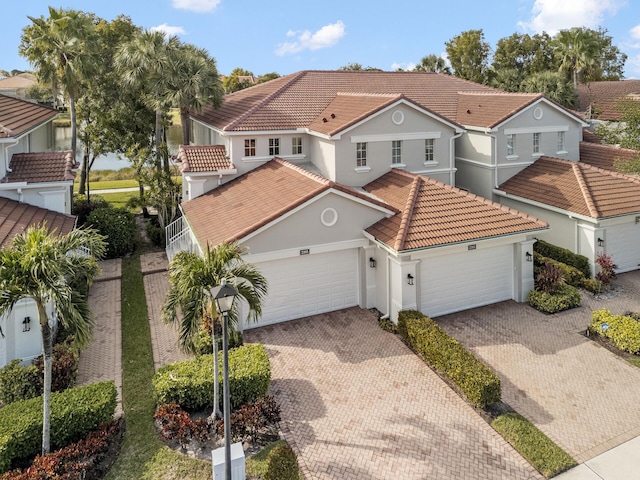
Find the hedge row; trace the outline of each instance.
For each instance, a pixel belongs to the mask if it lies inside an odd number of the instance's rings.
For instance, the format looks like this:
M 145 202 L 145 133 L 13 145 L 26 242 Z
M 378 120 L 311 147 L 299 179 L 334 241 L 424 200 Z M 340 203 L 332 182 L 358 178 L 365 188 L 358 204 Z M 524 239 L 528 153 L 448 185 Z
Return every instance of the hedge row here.
M 164 366 L 154 375 L 153 384 L 158 404 L 171 403 L 176 403 L 185 409 L 193 411 L 211 409 L 213 405 L 213 354 L 199 356 L 194 359 L 175 363 Z M 269 387 L 271 376 L 269 360 L 264 346 L 260 344 L 247 344 L 229 351 L 229 378 L 231 407 L 234 409 L 265 395 Z M 222 352 L 219 352 L 219 391 L 222 396 Z
M 534 245 L 534 251 L 541 255 L 573 267 L 581 271 L 585 278 L 591 278 L 591 269 L 588 258 L 584 256 L 576 254 L 567 249 L 551 244 L 542 240 L 538 240 Z
M 631 316 L 625 315 L 613 315 L 607 309 L 594 311 L 592 314 L 592 321 L 590 328 L 593 332 L 603 336 L 612 340 L 619 349 L 636 355 L 640 354 L 640 322 Z
M 97 428 L 100 424 L 111 420 L 114 414 L 116 405 L 116 388 L 114 382 L 101 382 L 82 387 L 73 388 L 60 393 L 51 393 L 50 440 L 52 449 L 60 448 L 78 440 Z M 28 400 L 16 402 L 0 409 L 0 473 L 10 469 L 40 453 L 42 442 L 42 396 Z
M 556 287 L 553 293 L 549 293 L 536 290 L 531 290 L 527 297 L 528 304 L 542 312 L 551 314 L 580 306 L 581 302 L 581 296 L 579 291 L 573 286 L 566 284 L 561 284 Z
M 567 284 L 579 288 L 583 287 L 586 279 L 587 279 L 581 270 L 574 267 L 542 255 L 534 251 L 534 277 L 538 275 L 539 271 L 543 268 L 545 263 L 555 265 L 561 270 L 564 279 Z
M 488 367 L 466 350 L 458 341 L 451 337 L 431 319 L 416 311 L 401 311 L 398 315 L 398 333 L 423 359 L 437 370 L 452 380 L 460 389 L 470 402 L 482 409 L 501 400 L 501 386 L 499 377 Z

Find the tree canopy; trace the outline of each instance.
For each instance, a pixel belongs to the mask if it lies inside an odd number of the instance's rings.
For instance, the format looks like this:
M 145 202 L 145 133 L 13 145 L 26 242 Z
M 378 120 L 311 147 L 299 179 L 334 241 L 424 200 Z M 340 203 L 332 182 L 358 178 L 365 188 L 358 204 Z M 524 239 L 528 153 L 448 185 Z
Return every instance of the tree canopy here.
M 485 41 L 483 30 L 479 30 L 468 30 L 454 37 L 445 43 L 447 55 L 454 75 L 458 77 L 478 83 L 486 84 L 488 81 L 488 68 L 489 56 L 491 51 L 489 43 Z

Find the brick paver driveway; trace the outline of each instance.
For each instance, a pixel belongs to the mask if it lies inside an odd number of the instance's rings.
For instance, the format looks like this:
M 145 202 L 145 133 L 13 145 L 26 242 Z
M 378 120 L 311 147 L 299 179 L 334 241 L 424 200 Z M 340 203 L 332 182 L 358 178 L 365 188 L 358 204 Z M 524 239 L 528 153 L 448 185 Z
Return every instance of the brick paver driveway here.
M 501 376 L 503 400 L 530 420 L 581 463 L 640 434 L 640 370 L 583 336 L 590 321 L 592 310 L 606 308 L 616 314 L 628 311 L 640 311 L 640 271 L 622 274 L 616 282 L 624 289 L 625 294 L 606 300 L 598 300 L 589 295 L 583 295 L 583 307 L 553 315 L 545 315 L 524 304 L 507 302 L 436 318 L 439 324 L 492 367 Z
M 511 479 L 542 478 L 464 402 L 394 336 L 380 329 L 371 313 L 358 307 L 245 332 L 245 341 L 263 343 L 268 351 L 272 368 L 272 391 L 281 406 L 285 436 L 297 452 L 306 479 Z

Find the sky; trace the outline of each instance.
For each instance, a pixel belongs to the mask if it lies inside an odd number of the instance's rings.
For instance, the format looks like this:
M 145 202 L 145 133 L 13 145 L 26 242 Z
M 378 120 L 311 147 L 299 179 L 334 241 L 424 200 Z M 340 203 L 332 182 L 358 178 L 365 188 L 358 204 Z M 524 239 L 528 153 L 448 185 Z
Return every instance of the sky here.
M 3 20 L 0 32 L 0 70 L 26 70 L 31 67 L 18 53 L 22 29 L 31 23 L 28 17 L 48 16 L 48 6 L 87 11 L 110 21 L 121 14 L 129 16 L 133 23 L 145 29 L 158 29 L 177 36 L 184 41 L 206 49 L 215 60 L 220 74 L 228 74 L 237 66 L 258 75 L 276 71 L 281 75 L 309 69 L 332 70 L 353 62 L 383 70 L 410 69 L 428 54 L 444 55 L 446 41 L 466 30 L 480 29 L 493 50 L 498 40 L 514 33 L 539 33 L 544 31 L 552 35 L 563 29 L 580 26 L 606 29 L 617 47 L 628 55 L 625 71 L 625 78 L 640 78 L 640 2 L 635 0 L 449 0 L 436 2 L 424 0 L 326 0 L 320 1 L 274 0 L 66 0 L 56 3 L 40 0 L 22 0 L 3 7 Z

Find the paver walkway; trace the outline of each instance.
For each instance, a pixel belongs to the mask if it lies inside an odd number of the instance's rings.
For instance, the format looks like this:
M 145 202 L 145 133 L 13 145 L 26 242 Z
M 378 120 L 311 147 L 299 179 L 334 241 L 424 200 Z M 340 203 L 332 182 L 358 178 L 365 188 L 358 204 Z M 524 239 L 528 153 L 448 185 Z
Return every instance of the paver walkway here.
M 114 380 L 117 390 L 117 399 L 116 416 L 122 415 L 122 376 L 121 353 L 121 259 L 113 259 L 99 262 L 102 273 L 94 282 L 89 291 L 88 301 L 96 322 L 93 332 L 93 339 L 85 350 L 80 353 L 77 378 L 77 385 L 85 385 L 101 381 Z
M 454 392 L 395 336 L 380 329 L 373 315 L 366 310 L 353 308 L 244 332 L 246 342 L 262 342 L 267 347 L 272 369 L 272 392 L 281 407 L 285 437 L 296 451 L 306 479 L 529 479 L 543 478 Z
M 598 300 L 587 294 L 583 295 L 583 307 L 552 315 L 545 315 L 524 304 L 519 304 L 511 301 L 436 318 L 442 327 L 492 367 L 501 377 L 504 401 L 531 421 L 581 463 L 631 439 L 640 434 L 640 370 L 583 335 L 591 319 L 592 310 L 606 308 L 616 314 L 632 311 L 640 311 L 640 271 L 622 274 L 617 282 L 627 293 L 613 298 Z

